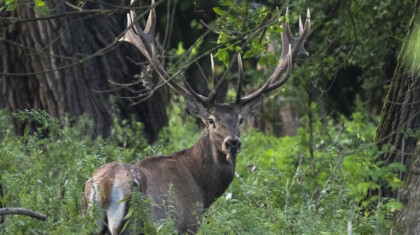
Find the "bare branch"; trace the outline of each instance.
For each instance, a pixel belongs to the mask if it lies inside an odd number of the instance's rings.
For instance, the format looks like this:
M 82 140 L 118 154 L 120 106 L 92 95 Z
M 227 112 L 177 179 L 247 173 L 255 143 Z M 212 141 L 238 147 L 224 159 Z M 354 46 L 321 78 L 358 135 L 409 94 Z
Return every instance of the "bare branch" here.
M 14 215 L 12 214 L 19 215 L 23 215 L 27 216 L 40 220 L 45 221 L 47 217 L 43 215 L 38 212 L 23 208 L 1 208 L 0 211 L 0 216 L 7 215 Z

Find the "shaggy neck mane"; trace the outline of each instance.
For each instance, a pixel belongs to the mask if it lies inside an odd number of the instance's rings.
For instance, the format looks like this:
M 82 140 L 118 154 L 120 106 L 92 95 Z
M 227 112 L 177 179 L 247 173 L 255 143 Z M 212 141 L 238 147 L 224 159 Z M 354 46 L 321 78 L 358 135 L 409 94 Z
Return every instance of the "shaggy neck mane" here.
M 203 131 L 198 141 L 192 148 L 176 153 L 175 158 L 183 163 L 188 169 L 194 178 L 198 186 L 204 191 L 205 199 L 205 208 L 209 207 L 218 197 L 222 195 L 233 179 L 235 171 L 236 159 L 235 153 L 229 156 L 224 153 L 219 151 L 217 147 L 213 145 L 210 139 L 208 128 L 206 127 Z

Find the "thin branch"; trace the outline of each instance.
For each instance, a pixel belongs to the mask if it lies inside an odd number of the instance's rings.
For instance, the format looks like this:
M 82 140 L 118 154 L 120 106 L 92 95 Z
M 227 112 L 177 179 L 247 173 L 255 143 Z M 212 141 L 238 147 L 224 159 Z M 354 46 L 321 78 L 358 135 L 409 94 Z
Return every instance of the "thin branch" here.
M 45 221 L 47 217 L 43 215 L 38 212 L 23 208 L 1 208 L 0 211 L 0 216 L 7 215 L 14 215 L 12 214 L 19 215 L 23 215 L 27 216 L 43 221 Z

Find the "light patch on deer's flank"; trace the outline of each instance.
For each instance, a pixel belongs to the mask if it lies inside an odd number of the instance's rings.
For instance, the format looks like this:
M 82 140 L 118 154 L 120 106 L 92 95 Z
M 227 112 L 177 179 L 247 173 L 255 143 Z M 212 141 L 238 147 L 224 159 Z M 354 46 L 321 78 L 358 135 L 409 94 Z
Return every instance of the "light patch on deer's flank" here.
M 94 182 L 93 183 L 93 190 L 91 191 L 90 198 L 89 197 L 90 201 L 91 202 L 95 202 L 99 203 L 99 187 L 98 183 Z
M 124 183 L 119 183 L 121 184 L 114 184 L 112 191 L 109 205 L 107 209 L 108 225 L 109 229 L 113 235 L 118 234 L 118 230 L 123 218 L 124 218 L 125 214 L 125 209 L 127 201 L 124 197 L 123 186 L 124 188 Z
M 140 179 L 140 177 L 138 173 L 132 168 L 131 167 L 130 171 L 133 177 L 133 181 L 138 185 L 139 185 L 139 181 L 136 179 Z
M 92 185 L 90 190 L 88 210 L 88 213 L 91 214 L 93 213 L 93 209 L 95 205 L 100 205 L 99 203 L 100 197 L 99 184 L 96 182 L 92 180 Z M 99 207 L 100 218 L 97 219 L 96 224 L 98 228 L 98 231 L 103 231 L 104 229 L 106 217 L 106 213 L 104 209 Z

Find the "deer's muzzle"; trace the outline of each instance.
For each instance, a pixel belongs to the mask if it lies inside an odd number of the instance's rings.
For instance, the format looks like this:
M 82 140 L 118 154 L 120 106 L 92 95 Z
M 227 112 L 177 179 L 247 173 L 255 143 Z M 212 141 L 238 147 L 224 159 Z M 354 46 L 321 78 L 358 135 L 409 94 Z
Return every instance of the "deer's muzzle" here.
M 223 148 L 227 151 L 226 152 L 233 154 L 239 153 L 241 150 L 241 142 L 239 138 L 237 137 L 230 137 L 226 138 L 223 144 Z

